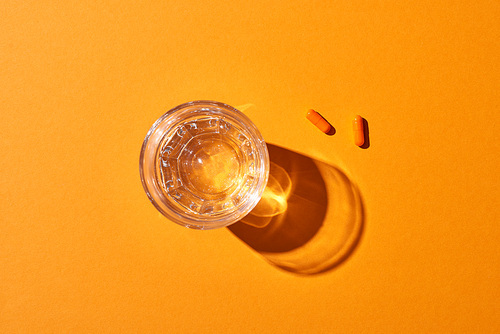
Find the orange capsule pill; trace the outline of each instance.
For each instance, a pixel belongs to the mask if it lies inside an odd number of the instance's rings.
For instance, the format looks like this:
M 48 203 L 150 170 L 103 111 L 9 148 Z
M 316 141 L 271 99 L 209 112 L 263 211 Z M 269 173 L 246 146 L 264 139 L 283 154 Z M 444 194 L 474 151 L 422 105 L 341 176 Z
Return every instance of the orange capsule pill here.
M 354 141 L 355 145 L 360 146 L 364 144 L 365 137 L 364 132 L 363 119 L 360 115 L 356 115 L 353 121 L 353 127 Z
M 327 134 L 331 129 L 331 125 L 318 113 L 312 109 L 311 109 L 306 113 L 306 118 L 318 128 L 318 129 Z

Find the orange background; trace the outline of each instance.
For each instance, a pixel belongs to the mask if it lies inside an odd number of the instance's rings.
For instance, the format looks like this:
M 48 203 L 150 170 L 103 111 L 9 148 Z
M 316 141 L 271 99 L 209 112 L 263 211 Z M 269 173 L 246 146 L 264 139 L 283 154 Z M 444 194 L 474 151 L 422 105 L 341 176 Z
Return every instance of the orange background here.
M 398 1 L 268 1 L 260 4 L 250 1 L 166 1 L 164 5 L 117 1 L 84 1 L 2 1 L 0 16 L 0 169 L 0 332 L 249 332 L 270 333 L 367 332 L 500 332 L 499 138 L 499 107 L 500 1 L 471 1 L 464 5 L 454 1 L 419 1 L 414 4 Z M 361 240 L 352 255 L 340 265 L 322 275 L 302 276 L 277 269 L 225 228 L 212 231 L 191 231 L 165 220 L 148 201 L 140 182 L 138 170 L 139 151 L 147 130 L 160 115 L 176 105 L 195 99 L 212 99 L 236 106 L 251 102 L 255 106 L 246 112 L 260 129 L 266 141 L 328 163 L 342 170 L 358 187 L 363 199 L 365 219 Z M 358 113 L 369 122 L 370 148 L 363 150 L 353 145 L 350 121 Z M 307 108 L 315 108 L 333 124 L 338 133 L 326 137 L 304 119 Z

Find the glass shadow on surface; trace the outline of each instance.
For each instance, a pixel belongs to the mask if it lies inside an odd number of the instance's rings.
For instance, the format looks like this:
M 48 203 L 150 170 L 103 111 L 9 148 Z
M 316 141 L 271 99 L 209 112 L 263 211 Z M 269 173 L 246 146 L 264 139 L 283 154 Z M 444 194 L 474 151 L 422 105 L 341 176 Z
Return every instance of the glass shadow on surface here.
M 364 221 L 363 205 L 359 190 L 343 172 L 335 167 L 306 156 L 272 144 L 268 144 L 271 165 L 268 185 L 261 200 L 251 213 L 240 221 L 228 227 L 231 232 L 266 259 L 270 263 L 284 270 L 299 274 L 309 275 L 324 272 L 335 267 L 347 259 L 355 249 L 361 237 Z

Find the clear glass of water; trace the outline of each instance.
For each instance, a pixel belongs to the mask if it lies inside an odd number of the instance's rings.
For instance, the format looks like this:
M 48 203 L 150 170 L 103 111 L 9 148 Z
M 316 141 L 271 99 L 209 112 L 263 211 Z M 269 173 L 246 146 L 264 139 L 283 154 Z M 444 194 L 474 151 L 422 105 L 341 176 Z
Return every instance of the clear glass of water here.
M 176 223 L 193 229 L 212 229 L 227 226 L 238 221 L 250 212 L 259 201 L 266 186 L 269 172 L 269 157 L 267 147 L 259 131 L 246 115 L 231 106 L 216 101 L 193 101 L 178 106 L 170 110 L 156 121 L 147 134 L 142 147 L 140 158 L 140 174 L 143 186 L 149 198 L 156 208 L 165 216 Z

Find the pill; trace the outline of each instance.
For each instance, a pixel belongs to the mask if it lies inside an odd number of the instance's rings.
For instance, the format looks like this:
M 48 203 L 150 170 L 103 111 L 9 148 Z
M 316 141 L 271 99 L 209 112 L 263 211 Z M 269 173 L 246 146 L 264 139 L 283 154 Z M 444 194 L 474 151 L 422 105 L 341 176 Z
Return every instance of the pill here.
M 318 113 L 312 109 L 311 109 L 306 113 L 306 118 L 318 128 L 318 129 L 327 134 L 331 129 L 331 125 Z
M 354 141 L 355 145 L 359 146 L 363 146 L 365 138 L 364 134 L 364 130 L 363 119 L 360 115 L 356 115 L 353 121 L 353 127 Z

